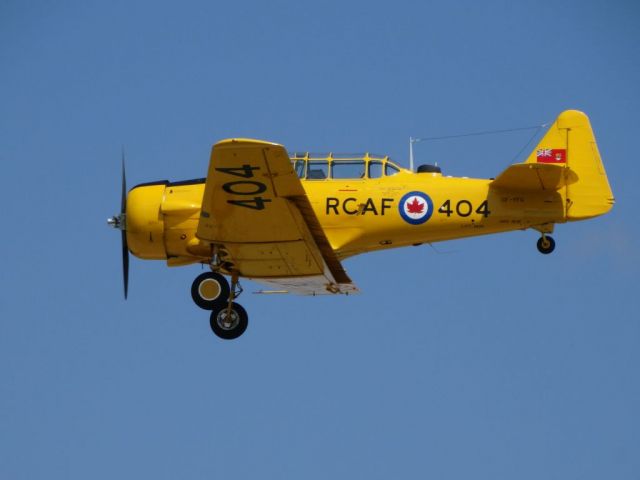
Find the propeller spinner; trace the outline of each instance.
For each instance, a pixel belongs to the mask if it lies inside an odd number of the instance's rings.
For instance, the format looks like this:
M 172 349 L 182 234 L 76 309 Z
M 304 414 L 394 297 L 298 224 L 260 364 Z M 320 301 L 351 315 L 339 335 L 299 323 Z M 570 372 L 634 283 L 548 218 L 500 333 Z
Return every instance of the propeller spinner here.
M 119 214 L 109 218 L 107 222 L 109 225 L 121 231 L 122 245 L 123 276 L 124 290 L 124 296 L 127 300 L 128 292 L 129 258 L 129 250 L 127 242 L 126 227 L 126 206 L 127 196 L 126 183 L 125 166 L 124 151 L 122 157 L 122 181 L 121 204 L 121 208 Z

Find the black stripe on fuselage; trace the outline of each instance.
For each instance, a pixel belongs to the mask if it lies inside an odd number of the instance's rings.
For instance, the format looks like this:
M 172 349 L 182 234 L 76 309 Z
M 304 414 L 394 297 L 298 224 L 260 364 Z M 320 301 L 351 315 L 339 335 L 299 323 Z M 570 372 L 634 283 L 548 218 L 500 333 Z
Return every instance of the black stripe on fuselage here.
M 202 184 L 206 183 L 206 178 L 197 178 L 199 179 L 194 179 L 175 182 L 170 182 L 166 185 L 169 187 L 176 186 L 180 186 L 193 185 Z
M 181 181 L 173 182 L 167 180 L 163 180 L 151 182 L 143 183 L 134 186 L 131 190 L 142 187 L 155 186 L 159 185 L 163 185 L 167 187 L 172 187 L 192 185 L 202 184 L 206 183 L 206 178 L 200 178 L 196 179 L 193 179 Z

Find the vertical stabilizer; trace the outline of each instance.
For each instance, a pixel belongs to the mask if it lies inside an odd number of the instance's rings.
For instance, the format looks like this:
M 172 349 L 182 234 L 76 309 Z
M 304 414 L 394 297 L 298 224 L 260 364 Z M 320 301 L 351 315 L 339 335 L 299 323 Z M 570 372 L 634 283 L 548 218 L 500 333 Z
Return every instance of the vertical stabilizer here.
M 567 110 L 559 115 L 536 148 L 529 156 L 526 163 L 541 163 L 561 165 L 568 167 L 567 176 L 571 176 L 566 187 L 567 209 L 567 220 L 581 220 L 605 214 L 613 207 L 614 200 L 602 162 L 591 126 L 587 115 L 579 111 L 573 110 Z

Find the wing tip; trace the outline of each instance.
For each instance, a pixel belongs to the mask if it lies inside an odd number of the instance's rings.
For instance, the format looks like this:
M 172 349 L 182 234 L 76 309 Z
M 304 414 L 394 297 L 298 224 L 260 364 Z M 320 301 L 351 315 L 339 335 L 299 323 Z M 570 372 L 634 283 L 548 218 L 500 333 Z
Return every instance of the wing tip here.
M 267 146 L 276 147 L 281 147 L 282 145 L 277 143 L 264 140 L 248 138 L 236 137 L 238 138 L 229 138 L 221 140 L 214 144 L 214 148 L 218 147 L 227 147 L 231 146 L 235 148 L 240 147 L 254 147 L 259 146 L 263 147 Z

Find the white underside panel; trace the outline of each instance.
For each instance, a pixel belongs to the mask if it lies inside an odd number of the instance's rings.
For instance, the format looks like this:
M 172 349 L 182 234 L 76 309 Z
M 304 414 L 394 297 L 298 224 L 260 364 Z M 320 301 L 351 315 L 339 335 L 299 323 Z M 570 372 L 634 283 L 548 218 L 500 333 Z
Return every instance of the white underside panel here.
M 326 277 L 321 274 L 316 276 L 294 277 L 268 279 L 262 278 L 254 278 L 250 279 L 266 286 L 264 290 L 259 291 L 254 293 L 268 294 L 289 293 L 303 295 L 320 295 L 343 294 L 351 295 L 359 293 L 358 289 L 353 283 L 345 284 L 340 284 L 328 282 Z

